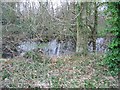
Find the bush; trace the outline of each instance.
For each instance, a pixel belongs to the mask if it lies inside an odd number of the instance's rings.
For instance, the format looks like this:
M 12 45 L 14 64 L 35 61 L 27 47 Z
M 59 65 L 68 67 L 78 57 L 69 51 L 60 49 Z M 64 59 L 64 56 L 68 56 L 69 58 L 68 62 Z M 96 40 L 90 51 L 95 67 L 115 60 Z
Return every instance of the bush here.
M 108 33 L 112 34 L 112 42 L 110 42 L 109 47 L 109 51 L 107 52 L 107 56 L 105 58 L 104 63 L 109 66 L 107 67 L 109 68 L 112 75 L 118 75 L 119 71 L 120 73 L 120 67 L 119 69 L 120 65 L 120 52 L 119 54 L 120 50 L 119 48 L 120 44 L 120 36 L 119 38 L 120 34 L 120 2 L 111 2 L 113 3 L 108 3 L 108 6 L 107 13 L 110 13 L 110 16 L 107 17 L 111 17 L 107 19 L 108 24 L 109 28 L 107 30 Z

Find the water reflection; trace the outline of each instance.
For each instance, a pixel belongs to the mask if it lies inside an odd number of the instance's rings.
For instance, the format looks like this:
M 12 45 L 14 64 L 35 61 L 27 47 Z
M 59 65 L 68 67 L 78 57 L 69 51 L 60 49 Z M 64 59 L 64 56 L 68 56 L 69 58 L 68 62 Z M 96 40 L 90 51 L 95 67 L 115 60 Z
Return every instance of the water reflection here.
M 47 43 L 31 42 L 30 41 L 22 42 L 21 42 L 17 48 L 19 49 L 16 51 L 20 52 L 21 57 L 22 56 L 26 53 L 30 51 L 37 50 L 37 49 L 41 49 L 44 54 L 49 56 L 53 56 L 57 55 L 56 56 L 64 55 L 68 54 L 67 55 L 72 53 L 75 52 L 75 44 L 70 40 L 66 41 L 66 42 L 64 41 L 58 42 L 57 39 L 55 39 Z M 103 38 L 97 38 L 96 41 L 96 51 L 99 52 L 105 52 L 107 49 L 107 47 L 105 43 L 105 39 Z M 92 52 L 93 47 L 91 43 L 88 47 L 88 51 L 91 52 Z M 10 54 L 9 56 L 14 54 L 12 53 L 11 53 L 3 51 L 4 52 L 6 53 L 3 53 L 3 56 Z

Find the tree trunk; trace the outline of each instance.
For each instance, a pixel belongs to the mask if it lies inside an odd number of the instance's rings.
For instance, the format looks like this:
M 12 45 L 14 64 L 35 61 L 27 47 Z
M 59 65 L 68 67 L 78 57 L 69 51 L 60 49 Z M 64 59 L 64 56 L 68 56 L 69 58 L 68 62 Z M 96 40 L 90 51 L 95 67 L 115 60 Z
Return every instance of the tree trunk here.
M 92 32 L 92 38 L 93 48 L 93 52 L 97 51 L 96 50 L 96 44 L 97 32 L 97 23 L 98 25 L 97 21 L 98 17 L 97 5 L 95 1 L 94 6 L 94 26 Z
M 83 38 L 81 32 L 82 34 L 82 24 L 81 26 L 82 22 L 82 19 L 81 21 L 82 17 L 82 10 L 83 4 L 81 2 L 79 6 L 79 4 L 77 4 L 77 14 L 80 13 L 78 17 L 77 18 L 77 34 L 76 38 L 77 36 L 76 45 L 76 52 L 81 52 L 83 50 L 82 43 Z

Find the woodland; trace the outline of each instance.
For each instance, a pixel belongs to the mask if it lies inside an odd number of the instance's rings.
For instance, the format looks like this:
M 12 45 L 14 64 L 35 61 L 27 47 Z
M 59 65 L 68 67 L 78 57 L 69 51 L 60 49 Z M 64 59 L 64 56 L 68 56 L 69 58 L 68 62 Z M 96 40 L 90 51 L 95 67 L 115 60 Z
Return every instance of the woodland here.
M 106 1 L 102 2 L 95 1 L 97 2 L 86 2 L 67 0 L 49 0 L 40 2 L 39 0 L 18 0 L 18 2 L 8 2 L 0 1 L 0 28 L 1 26 L 0 33 L 0 88 L 120 88 L 119 84 L 120 84 L 119 76 L 120 76 L 120 43 L 120 1 L 114 2 L 108 2 Z

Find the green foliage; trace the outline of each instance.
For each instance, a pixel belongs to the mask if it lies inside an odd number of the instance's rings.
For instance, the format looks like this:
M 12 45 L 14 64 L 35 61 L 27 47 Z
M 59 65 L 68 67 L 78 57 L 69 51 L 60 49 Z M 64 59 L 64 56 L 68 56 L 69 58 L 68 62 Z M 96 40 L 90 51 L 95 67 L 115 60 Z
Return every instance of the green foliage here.
M 14 24 L 19 21 L 17 21 L 17 17 L 14 10 L 12 10 L 15 7 L 15 3 L 2 3 L 1 7 L 2 6 L 2 12 L 4 12 L 2 13 L 2 22 L 3 22 L 3 25 L 7 24 L 8 23 L 11 23 Z M 9 7 L 9 6 L 11 6 Z M 11 8 L 10 8 L 11 7 Z
M 10 76 L 10 75 L 6 69 L 3 73 L 3 75 L 2 79 L 4 80 L 5 78 L 9 78 Z
M 93 82 L 88 80 L 85 80 L 85 88 L 95 88 L 95 86 Z
M 101 81 L 102 84 L 100 85 L 98 85 L 98 82 L 101 82 L 99 80 L 101 79 L 97 77 L 98 78 L 94 77 L 94 79 L 86 80 L 85 81 L 85 88 L 95 88 L 93 90 L 96 88 L 106 88 L 109 87 L 110 82 L 107 80 Z M 99 87 L 96 87 L 97 86 Z M 103 90 L 104 90 L 105 89 L 103 89 Z
M 31 51 L 27 52 L 24 56 L 26 58 L 31 59 L 36 62 L 36 61 L 40 62 L 44 62 L 42 60 L 42 55 L 37 52 Z
M 25 58 L 21 57 L 22 58 L 17 58 L 5 61 L 4 60 L 0 60 L 0 64 L 2 69 L 0 71 L 0 75 L 2 76 L 3 86 L 11 88 L 24 88 L 33 87 L 48 88 L 46 87 L 55 88 L 77 88 L 81 87 L 90 88 L 107 88 L 111 87 L 111 86 L 116 88 L 117 86 L 117 78 L 114 79 L 110 76 L 112 75 L 103 74 L 107 72 L 104 66 L 99 65 L 99 63 L 101 60 L 102 58 L 100 53 L 100 55 L 92 56 L 94 55 L 83 57 L 85 56 L 78 56 L 68 57 L 62 58 L 64 57 L 59 58 L 57 62 L 55 63 L 46 62 L 44 63 L 40 63 L 39 61 L 27 60 Z M 45 58 L 43 58 L 47 61 L 49 61 L 51 59 Z
M 115 3 L 111 2 L 113 3 L 108 3 L 108 8 L 106 12 L 109 13 L 107 21 L 109 28 L 108 26 L 107 32 L 111 34 L 112 34 L 112 42 L 110 42 L 109 46 L 109 50 L 106 57 L 104 61 L 105 64 L 108 65 L 108 66 L 110 70 L 112 75 L 117 75 L 120 71 L 120 67 L 119 69 L 120 65 L 120 58 L 119 60 L 120 56 L 120 52 L 119 54 L 120 50 L 119 48 L 120 44 L 120 37 L 119 39 L 120 33 L 120 2 L 113 2 Z
M 59 78 L 55 77 L 50 78 L 53 80 L 51 80 L 54 88 L 59 88 L 60 86 L 59 82 Z

